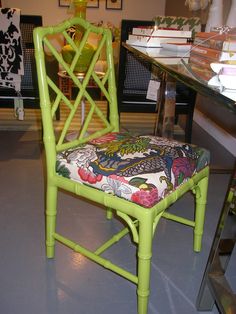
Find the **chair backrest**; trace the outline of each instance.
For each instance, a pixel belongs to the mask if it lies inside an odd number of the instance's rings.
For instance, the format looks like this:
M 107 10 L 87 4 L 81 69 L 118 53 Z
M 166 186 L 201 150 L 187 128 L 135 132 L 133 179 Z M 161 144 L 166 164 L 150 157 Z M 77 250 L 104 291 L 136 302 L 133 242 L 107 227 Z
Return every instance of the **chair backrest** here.
M 22 78 L 21 84 L 22 96 L 33 96 L 37 97 L 38 95 L 37 81 L 35 63 L 34 52 L 33 35 L 33 31 L 35 27 L 42 26 L 42 17 L 37 15 L 21 15 L 20 20 L 20 25 L 22 40 L 23 55 L 24 65 L 24 74 Z
M 97 27 L 80 18 L 76 17 L 65 21 L 53 27 L 41 27 L 34 30 L 34 40 L 40 99 L 40 105 L 42 113 L 42 117 L 45 147 L 47 155 L 51 162 L 55 161 L 56 153 L 64 149 L 71 148 L 79 144 L 108 133 L 112 131 L 117 132 L 119 129 L 119 122 L 117 109 L 115 77 L 112 48 L 112 36 L 110 30 L 101 27 Z M 60 68 L 64 68 L 66 77 L 71 80 L 76 88 L 77 94 L 74 101 L 69 100 L 52 80 L 45 64 L 45 46 L 47 46 L 47 50 L 55 57 L 59 64 Z M 87 41 L 92 32 L 98 35 L 98 43 L 95 49 L 86 72 L 82 73 L 75 72 L 75 68 L 82 59 L 79 58 L 86 58 Z M 48 36 L 58 35 L 59 33 L 65 38 L 65 43 L 71 47 L 73 56 L 70 64 L 66 63 L 61 54 L 55 48 L 48 38 Z M 99 106 L 100 101 L 93 99 L 88 90 L 88 84 L 91 79 L 95 82 L 103 95 L 108 107 L 109 117 L 103 113 Z M 95 66 L 104 47 L 106 51 L 107 65 L 106 72 L 102 74 L 95 71 Z M 65 116 L 60 123 L 60 130 L 55 129 L 54 120 L 55 113 L 60 105 L 65 106 L 66 110 Z M 71 38 L 67 31 L 72 26 L 76 27 L 77 31 L 81 36 L 80 40 L 76 42 Z M 68 141 L 68 135 L 74 127 L 75 119 L 78 124 L 77 128 L 78 134 L 73 140 Z M 76 120 L 85 104 L 87 113 L 83 121 Z M 92 124 L 94 119 L 99 119 L 99 125 L 98 129 L 94 129 Z M 49 98 L 51 94 L 50 89 L 57 95 L 53 100 Z
M 128 20 L 124 19 L 121 23 L 120 51 L 119 65 L 118 78 L 118 105 L 121 112 L 123 111 L 152 112 L 156 111 L 156 102 L 147 100 L 146 95 L 149 82 L 151 78 L 151 67 L 150 63 L 146 62 L 142 59 L 128 52 L 122 45 L 128 38 L 129 34 L 131 34 L 134 27 L 143 26 L 154 26 L 154 21 L 148 20 Z

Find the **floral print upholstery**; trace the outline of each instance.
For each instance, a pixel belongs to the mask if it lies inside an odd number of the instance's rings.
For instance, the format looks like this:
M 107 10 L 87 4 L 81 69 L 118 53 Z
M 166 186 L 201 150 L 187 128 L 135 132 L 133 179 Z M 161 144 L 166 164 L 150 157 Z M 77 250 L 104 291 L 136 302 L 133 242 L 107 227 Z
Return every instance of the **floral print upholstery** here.
M 112 194 L 138 204 L 145 207 L 152 207 L 167 195 L 176 189 L 180 185 L 209 164 L 209 151 L 192 145 L 153 136 L 133 136 L 127 133 L 111 133 L 74 148 L 58 153 L 57 158 L 57 173 L 63 176 Z

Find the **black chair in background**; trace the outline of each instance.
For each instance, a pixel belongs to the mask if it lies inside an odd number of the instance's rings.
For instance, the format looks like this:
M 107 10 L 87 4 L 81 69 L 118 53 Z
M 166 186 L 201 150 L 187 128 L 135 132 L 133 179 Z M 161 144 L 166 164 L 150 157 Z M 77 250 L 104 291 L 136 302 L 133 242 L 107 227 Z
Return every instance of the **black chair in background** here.
M 20 25 L 22 40 L 23 55 L 24 71 L 24 75 L 22 76 L 21 87 L 21 93 L 25 108 L 32 108 L 39 107 L 39 96 L 37 80 L 35 60 L 34 52 L 33 35 L 33 30 L 35 27 L 42 26 L 42 16 L 34 15 L 20 15 Z M 0 87 L 0 107 L 14 107 L 14 99 L 17 95 L 14 89 Z
M 146 98 L 147 91 L 149 82 L 152 77 L 152 66 L 141 58 L 127 51 L 121 44 L 128 39 L 128 35 L 132 33 L 132 28 L 140 26 L 154 26 L 155 22 L 154 21 L 140 20 L 122 20 L 121 25 L 120 52 L 118 78 L 118 100 L 119 112 L 157 112 L 157 102 Z M 192 90 L 178 82 L 176 85 L 176 121 L 179 115 L 186 115 L 185 132 L 185 141 L 190 143 L 191 139 L 193 115 L 196 93 Z

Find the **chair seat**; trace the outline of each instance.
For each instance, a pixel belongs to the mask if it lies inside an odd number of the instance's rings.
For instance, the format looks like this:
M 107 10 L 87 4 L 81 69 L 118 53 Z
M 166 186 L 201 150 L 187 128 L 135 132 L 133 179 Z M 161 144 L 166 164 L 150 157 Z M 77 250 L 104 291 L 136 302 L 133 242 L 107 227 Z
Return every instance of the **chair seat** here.
M 133 136 L 127 133 L 111 133 L 71 149 L 60 152 L 57 156 L 57 168 L 56 170 L 58 174 L 76 181 L 113 194 L 117 196 L 146 207 L 152 207 L 175 189 L 209 164 L 209 152 L 202 148 L 196 146 L 162 138 L 151 136 Z

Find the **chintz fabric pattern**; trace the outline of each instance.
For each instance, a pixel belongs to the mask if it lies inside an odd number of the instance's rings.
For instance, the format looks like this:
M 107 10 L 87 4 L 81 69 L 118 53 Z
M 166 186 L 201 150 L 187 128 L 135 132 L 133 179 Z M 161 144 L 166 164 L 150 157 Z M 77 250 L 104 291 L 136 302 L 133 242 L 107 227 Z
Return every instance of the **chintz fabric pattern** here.
M 57 173 L 63 176 L 104 191 L 146 207 L 152 207 L 189 178 L 209 164 L 209 152 L 205 149 L 163 138 L 151 136 L 133 136 L 127 133 L 111 133 L 100 138 L 81 145 L 73 149 L 66 150 L 58 154 L 57 159 Z

